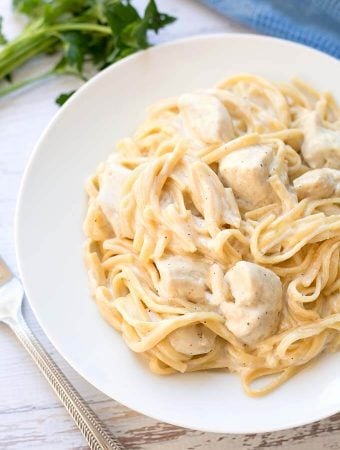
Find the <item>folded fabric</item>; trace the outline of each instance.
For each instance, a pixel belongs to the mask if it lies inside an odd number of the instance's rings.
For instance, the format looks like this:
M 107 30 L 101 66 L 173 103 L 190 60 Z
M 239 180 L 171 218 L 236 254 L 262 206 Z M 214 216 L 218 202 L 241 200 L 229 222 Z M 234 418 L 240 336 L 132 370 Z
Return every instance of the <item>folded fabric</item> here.
M 263 33 L 291 40 L 302 43 L 323 51 L 337 58 L 340 58 L 340 0 L 200 0 L 205 4 L 212 7 L 221 13 L 236 21 Z

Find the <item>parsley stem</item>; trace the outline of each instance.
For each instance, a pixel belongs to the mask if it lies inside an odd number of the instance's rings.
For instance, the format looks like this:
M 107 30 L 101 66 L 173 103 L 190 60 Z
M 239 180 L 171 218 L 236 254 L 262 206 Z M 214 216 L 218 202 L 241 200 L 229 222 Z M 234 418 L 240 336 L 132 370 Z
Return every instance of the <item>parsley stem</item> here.
M 144 16 L 140 15 L 129 0 L 12 0 L 15 9 L 28 17 L 28 22 L 22 33 L 11 41 L 3 43 L 4 39 L 2 35 L 0 16 L 0 40 L 3 44 L 0 48 L 0 96 L 4 95 L 52 75 L 68 74 L 77 76 L 84 80 L 85 65 L 89 61 L 92 67 L 99 70 L 136 51 L 148 47 L 148 31 L 158 32 L 158 30 L 173 22 L 175 18 L 158 11 L 155 0 L 148 0 L 144 12 Z M 13 72 L 27 61 L 34 58 L 38 55 L 58 53 L 59 61 L 52 70 L 44 74 L 19 81 L 11 84 L 4 81 L 11 78 Z
M 0 88 L 0 97 L 8 94 L 13 92 L 18 89 L 22 88 L 26 86 L 42 80 L 47 78 L 55 74 L 54 68 L 40 75 L 22 80 L 15 83 L 12 83 L 2 88 Z
M 57 32 L 77 30 L 87 32 L 96 32 L 108 35 L 112 34 L 112 31 L 110 27 L 88 23 L 71 23 L 70 23 L 32 29 L 32 31 L 28 30 L 20 37 L 4 47 L 0 52 L 0 79 L 10 73 L 29 59 L 52 48 L 58 41 Z
M 70 31 L 74 30 L 83 31 L 90 31 L 97 32 L 103 34 L 110 35 L 112 34 L 112 30 L 111 28 L 107 26 L 88 23 L 74 23 L 70 22 L 70 23 L 54 25 L 49 28 L 49 31 Z
M 10 47 L 5 47 L 3 51 L 0 54 L 0 79 L 6 75 L 12 72 L 13 70 L 21 65 L 30 58 L 51 48 L 52 45 L 57 42 L 56 38 L 47 37 L 41 36 L 38 38 L 35 37 L 32 39 L 27 38 L 20 43 L 20 46 L 18 40 L 16 43 L 16 48 Z

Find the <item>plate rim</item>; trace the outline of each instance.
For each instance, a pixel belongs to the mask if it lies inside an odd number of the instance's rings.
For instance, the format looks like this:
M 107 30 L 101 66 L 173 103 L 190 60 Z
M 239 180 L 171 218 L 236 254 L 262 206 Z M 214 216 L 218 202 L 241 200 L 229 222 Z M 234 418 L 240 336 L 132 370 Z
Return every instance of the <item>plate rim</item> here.
M 55 124 L 67 109 L 71 108 L 73 103 L 80 96 L 85 94 L 86 90 L 109 72 L 115 70 L 117 66 L 128 64 L 130 60 L 143 57 L 145 53 L 156 52 L 163 48 L 170 47 L 194 41 L 217 39 L 234 39 L 267 41 L 275 43 L 280 43 L 294 48 L 298 47 L 311 54 L 318 54 L 340 64 L 336 58 L 321 51 L 300 43 L 280 38 L 260 34 L 225 32 L 197 34 L 168 41 L 138 52 L 129 56 L 97 73 L 81 86 L 71 98 L 56 113 L 45 127 L 34 146 L 26 164 L 21 180 L 17 196 L 14 219 L 14 231 L 15 253 L 19 276 L 23 285 L 27 300 L 39 325 L 47 338 L 65 361 L 84 379 L 92 386 L 111 399 L 136 412 L 156 420 L 180 427 L 199 431 L 224 434 L 249 434 L 273 432 L 291 429 L 319 421 L 338 413 L 340 409 L 340 404 L 333 407 L 323 408 L 319 414 L 310 414 L 299 420 L 290 421 L 288 417 L 282 425 L 272 426 L 265 428 L 259 426 L 244 428 L 234 426 L 228 431 L 224 428 L 212 428 L 201 426 L 192 428 L 174 420 L 165 420 L 160 414 L 152 414 L 141 407 L 130 406 L 130 402 L 119 398 L 113 398 L 105 389 L 94 384 L 83 372 L 76 362 L 71 361 L 51 336 L 45 327 L 43 318 L 39 315 L 28 289 L 22 263 L 23 256 L 20 244 L 20 214 L 25 189 L 35 159 L 40 151 L 43 151 L 43 146 L 40 150 L 41 145 Z

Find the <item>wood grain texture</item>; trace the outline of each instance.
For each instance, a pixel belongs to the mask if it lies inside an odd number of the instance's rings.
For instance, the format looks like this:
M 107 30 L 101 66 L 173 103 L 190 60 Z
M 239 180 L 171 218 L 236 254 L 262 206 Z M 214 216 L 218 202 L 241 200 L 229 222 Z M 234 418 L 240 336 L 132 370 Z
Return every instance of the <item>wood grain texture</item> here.
M 205 433 L 183 429 L 159 422 L 131 411 L 103 395 L 74 372 L 53 348 L 40 328 L 26 302 L 23 312 L 32 329 L 57 363 L 97 413 L 130 450 L 205 450 L 272 449 L 283 448 L 287 450 L 340 450 L 340 415 L 309 425 L 290 430 L 273 433 L 252 435 L 225 435 Z M 0 325 L 0 448 L 6 450 L 44 450 L 87 449 L 85 441 L 29 357 L 17 342 L 13 334 L 4 326 Z M 47 81 L 34 88 L 0 100 L 0 252 L 16 272 L 13 230 L 15 203 L 23 171 L 33 147 L 42 131 L 58 109 L 53 100 L 59 92 L 70 90 L 80 84 L 75 79 L 66 77 Z M 157 0 L 160 7 L 179 18 L 178 22 L 161 33 L 156 42 L 165 41 L 192 34 L 223 31 L 244 31 L 245 29 L 215 14 L 193 0 Z M 5 16 L 5 32 L 12 37 L 23 24 L 23 19 L 14 18 L 10 10 L 10 0 L 0 0 L 0 15 Z M 43 71 L 54 62 L 53 58 L 41 58 L 25 67 L 20 75 L 28 75 Z M 136 1 L 138 6 L 143 6 L 145 0 Z

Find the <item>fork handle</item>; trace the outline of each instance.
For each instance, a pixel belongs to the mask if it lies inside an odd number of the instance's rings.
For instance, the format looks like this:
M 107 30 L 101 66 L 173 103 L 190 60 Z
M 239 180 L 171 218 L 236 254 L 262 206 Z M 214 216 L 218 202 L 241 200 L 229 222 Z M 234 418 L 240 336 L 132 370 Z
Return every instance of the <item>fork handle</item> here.
M 21 313 L 16 321 L 7 322 L 18 338 L 30 355 L 53 389 L 69 413 L 87 441 L 91 450 L 124 450 L 124 448 L 114 437 L 89 406 L 85 402 L 77 391 L 68 380 L 44 349 L 29 328 Z

